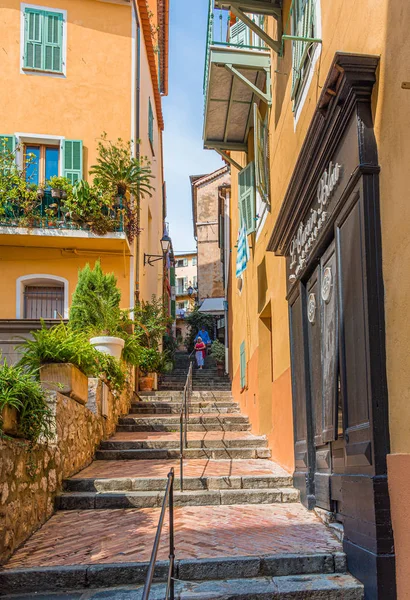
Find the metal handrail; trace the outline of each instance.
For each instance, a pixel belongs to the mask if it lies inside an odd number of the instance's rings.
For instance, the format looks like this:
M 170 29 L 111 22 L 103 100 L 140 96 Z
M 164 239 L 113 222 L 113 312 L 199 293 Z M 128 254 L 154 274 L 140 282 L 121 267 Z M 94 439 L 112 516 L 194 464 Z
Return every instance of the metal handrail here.
M 189 410 L 192 394 L 192 385 L 193 363 L 190 362 L 189 368 L 183 392 L 180 413 L 180 489 L 182 493 L 184 490 L 183 475 L 184 451 L 188 446 L 188 430 Z
M 142 600 L 148 600 L 151 589 L 159 546 L 163 524 L 165 516 L 165 512 L 168 499 L 169 515 L 169 565 L 165 600 L 174 600 L 175 595 L 174 590 L 175 568 L 174 528 L 174 500 L 173 496 L 174 478 L 174 470 L 172 467 L 168 475 L 168 480 L 163 501 L 152 552 L 142 597 Z

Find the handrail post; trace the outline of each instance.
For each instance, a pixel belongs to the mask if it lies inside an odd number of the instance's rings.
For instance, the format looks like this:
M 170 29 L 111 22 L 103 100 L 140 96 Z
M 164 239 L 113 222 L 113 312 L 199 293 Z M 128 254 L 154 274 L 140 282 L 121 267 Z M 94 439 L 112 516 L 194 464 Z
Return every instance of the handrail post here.
M 174 482 L 174 478 L 172 477 L 169 494 L 169 501 L 168 505 L 169 509 L 169 560 L 170 566 L 168 580 L 168 587 L 170 595 L 169 596 L 170 600 L 174 600 L 175 594 L 174 586 L 175 572 L 175 557 L 174 534 L 174 500 L 173 496 Z M 166 598 L 168 598 L 168 589 L 167 591 Z
M 183 492 L 183 471 L 184 449 L 184 435 L 183 430 L 184 426 L 183 419 L 183 413 L 181 409 L 180 418 L 180 491 Z

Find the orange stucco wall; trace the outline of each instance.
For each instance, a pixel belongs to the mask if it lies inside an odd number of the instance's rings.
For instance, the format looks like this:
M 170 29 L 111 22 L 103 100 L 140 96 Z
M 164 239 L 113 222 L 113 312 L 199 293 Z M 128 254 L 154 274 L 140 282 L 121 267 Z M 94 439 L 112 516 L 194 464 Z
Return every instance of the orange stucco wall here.
M 238 369 L 232 381 L 233 394 L 240 404 L 241 410 L 244 414 L 248 415 L 252 424 L 252 432 L 267 435 L 269 447 L 272 451 L 272 459 L 278 463 L 290 473 L 294 470 L 293 449 L 293 425 L 291 404 L 289 400 L 291 392 L 291 380 L 290 369 L 286 370 L 276 381 L 270 383 L 268 396 L 264 398 L 259 394 L 258 383 L 258 372 L 261 362 L 263 367 L 264 361 L 260 351 L 257 348 L 247 365 L 248 386 L 242 391 L 240 387 L 240 373 Z
M 136 141 L 136 108 L 137 104 L 136 81 L 137 48 L 136 27 L 133 17 L 132 6 L 93 0 L 39 0 L 35 5 L 65 10 L 67 18 L 66 28 L 67 52 L 65 77 L 35 73 L 21 72 L 20 63 L 21 47 L 21 3 L 17 0 L 3 0 L 1 7 L 2 20 L 0 26 L 3 50 L 0 54 L 0 71 L 7 84 L 7 93 L 2 96 L 0 116 L 0 134 L 29 134 L 61 136 L 67 139 L 79 139 L 83 141 L 83 178 L 89 178 L 88 171 L 96 161 L 98 139 L 104 131 L 110 140 L 123 139 Z M 141 30 L 140 83 L 140 118 L 139 125 L 140 153 L 150 162 L 154 189 L 151 197 L 143 198 L 141 204 L 141 220 L 140 251 L 137 259 L 135 242 L 129 246 L 120 240 L 101 243 L 99 239 L 78 240 L 74 236 L 56 244 L 57 231 L 52 231 L 35 243 L 16 236 L 10 241 L 11 233 L 7 234 L 6 246 L 0 241 L 0 263 L 3 291 L 0 298 L 0 318 L 16 318 L 16 279 L 22 275 L 35 274 L 57 275 L 68 279 L 70 294 L 76 285 L 78 268 L 101 257 L 104 270 L 115 272 L 121 289 L 123 308 L 132 306 L 138 278 L 141 299 L 150 299 L 153 294 L 160 296 L 162 292 L 162 265 L 159 261 L 152 266 L 144 266 L 144 253 L 161 254 L 160 241 L 163 231 L 162 188 L 163 183 L 162 140 L 154 98 L 154 87 L 158 81 L 152 82 L 143 32 Z M 154 139 L 151 147 L 148 137 L 148 112 L 149 98 L 154 112 Z M 33 245 L 42 246 L 43 250 L 32 250 Z M 153 14 L 153 27 L 157 26 Z

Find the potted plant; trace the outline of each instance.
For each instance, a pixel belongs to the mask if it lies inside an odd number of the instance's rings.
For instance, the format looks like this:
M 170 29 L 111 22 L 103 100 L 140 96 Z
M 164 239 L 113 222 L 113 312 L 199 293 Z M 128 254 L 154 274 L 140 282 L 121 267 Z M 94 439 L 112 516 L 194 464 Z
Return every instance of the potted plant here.
M 150 374 L 157 372 L 161 361 L 161 354 L 158 350 L 154 348 L 143 347 L 140 349 L 139 364 L 140 372 L 142 376 L 139 379 L 139 387 L 141 391 L 152 391 L 154 382 L 154 377 Z
M 34 443 L 41 436 L 47 438 L 51 438 L 53 419 L 51 411 L 47 405 L 44 390 L 31 372 L 27 372 L 21 365 L 7 365 L 5 360 L 0 367 L 0 432 L 7 435 L 22 437 Z
M 113 391 L 121 391 L 125 383 L 125 374 L 124 369 L 120 362 L 111 356 L 98 352 L 88 339 L 87 334 L 83 331 L 75 331 L 70 326 L 63 323 L 48 328 L 42 322 L 42 329 L 31 332 L 32 339 L 26 339 L 20 346 L 23 355 L 18 366 L 37 374 L 44 387 L 58 391 L 63 394 L 71 397 L 80 403 L 85 404 L 88 398 L 88 377 L 101 377 Z
M 70 314 L 70 323 L 73 328 L 80 331 L 86 331 L 91 334 L 90 343 L 99 351 L 119 359 L 125 344 L 123 332 L 121 330 L 121 314 L 120 305 L 121 293 L 117 286 L 114 274 L 104 274 L 98 260 L 92 270 L 88 264 L 79 273 L 78 282 L 73 296 Z
M 39 374 L 39 378 L 46 387 L 60 392 L 73 398 L 84 405 L 87 401 L 88 395 L 88 376 L 95 376 L 97 355 L 84 332 L 74 331 L 63 323 L 47 328 L 43 322 L 41 329 L 31 332 L 32 339 L 25 340 L 21 345 L 22 357 L 20 361 L 21 366 Z
M 95 176 L 94 182 L 105 190 L 110 190 L 113 195 L 117 197 L 116 202 L 121 203 L 127 192 L 142 197 L 146 195 L 151 197 L 153 188 L 151 184 L 152 175 L 150 165 L 145 156 L 137 158 L 132 156 L 132 148 L 131 141 L 125 141 L 120 138 L 114 143 L 107 139 L 107 135 L 105 132 L 101 137 L 97 149 L 98 155 L 97 164 L 92 166 L 90 170 L 90 174 Z
M 46 182 L 51 189 L 51 194 L 53 198 L 58 199 L 67 198 L 67 194 L 71 187 L 71 183 L 67 178 L 59 176 L 53 176 Z
M 212 342 L 210 354 L 214 359 L 216 363 L 217 368 L 218 376 L 224 376 L 225 354 L 225 346 L 218 339 Z
M 40 184 L 37 188 L 37 197 L 40 201 L 44 197 L 45 191 L 45 184 Z

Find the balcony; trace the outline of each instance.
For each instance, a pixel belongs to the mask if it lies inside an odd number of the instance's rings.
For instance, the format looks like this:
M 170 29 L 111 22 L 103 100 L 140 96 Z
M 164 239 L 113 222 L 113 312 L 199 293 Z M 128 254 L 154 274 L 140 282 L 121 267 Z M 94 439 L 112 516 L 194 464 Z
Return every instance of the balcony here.
M 12 200 L 4 202 L 0 207 L 0 246 L 13 246 L 16 242 L 15 236 L 19 235 L 19 246 L 46 247 L 66 248 L 75 246 L 77 248 L 95 248 L 109 250 L 121 250 L 129 254 L 130 247 L 124 224 L 124 215 L 125 209 L 120 198 L 111 208 L 101 207 L 101 214 L 102 218 L 100 224 L 92 223 L 67 210 L 64 206 L 64 200 L 57 199 L 52 196 L 51 191 L 44 191 L 44 196 L 38 198 L 36 205 L 28 210 L 26 206 Z
M 252 103 L 262 101 L 270 105 L 270 67 L 271 63 L 270 48 L 279 44 L 271 40 L 264 31 L 264 21 L 263 6 L 258 9 L 262 14 L 245 14 L 240 11 L 241 20 L 232 15 L 236 12 L 235 2 L 227 2 L 220 0 L 211 0 L 209 14 L 204 79 L 205 110 L 204 125 L 204 147 L 216 150 L 226 158 L 226 151 L 247 151 L 247 137 L 252 118 Z M 267 7 L 266 14 L 278 14 L 277 2 L 254 2 Z

